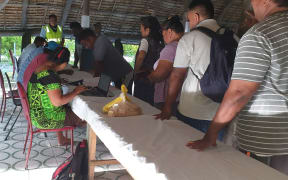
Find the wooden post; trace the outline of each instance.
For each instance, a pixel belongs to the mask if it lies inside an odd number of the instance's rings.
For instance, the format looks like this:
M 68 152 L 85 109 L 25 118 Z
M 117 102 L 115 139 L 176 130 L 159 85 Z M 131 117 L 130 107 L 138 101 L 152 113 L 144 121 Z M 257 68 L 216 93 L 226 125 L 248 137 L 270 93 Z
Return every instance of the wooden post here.
M 82 15 L 90 16 L 89 15 L 89 0 L 84 0 L 83 3 Z
M 31 43 L 31 32 L 30 31 L 26 31 L 22 36 L 22 43 L 21 50 L 22 50 L 28 45 Z
M 23 0 L 22 3 L 22 20 L 21 25 L 22 29 L 25 29 L 27 21 L 27 7 L 28 9 L 29 0 Z

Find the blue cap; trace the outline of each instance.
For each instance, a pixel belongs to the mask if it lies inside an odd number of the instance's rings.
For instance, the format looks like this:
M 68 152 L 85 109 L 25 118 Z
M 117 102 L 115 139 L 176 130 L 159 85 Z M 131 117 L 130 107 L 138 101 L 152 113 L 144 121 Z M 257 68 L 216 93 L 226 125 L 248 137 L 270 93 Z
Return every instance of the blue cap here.
M 54 41 L 49 41 L 45 47 L 46 48 L 52 51 L 53 51 L 60 46 Z

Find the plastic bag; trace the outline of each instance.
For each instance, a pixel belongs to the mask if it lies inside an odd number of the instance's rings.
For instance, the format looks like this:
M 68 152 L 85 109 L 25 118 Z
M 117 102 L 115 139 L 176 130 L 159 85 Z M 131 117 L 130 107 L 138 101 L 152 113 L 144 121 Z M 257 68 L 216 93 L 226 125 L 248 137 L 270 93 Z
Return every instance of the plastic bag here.
M 107 113 L 109 117 L 123 117 L 141 115 L 142 113 L 142 112 L 141 108 L 134 103 L 127 97 L 127 93 L 128 91 L 124 84 L 121 87 L 121 91 L 122 91 L 119 97 L 118 97 L 103 107 L 103 113 Z

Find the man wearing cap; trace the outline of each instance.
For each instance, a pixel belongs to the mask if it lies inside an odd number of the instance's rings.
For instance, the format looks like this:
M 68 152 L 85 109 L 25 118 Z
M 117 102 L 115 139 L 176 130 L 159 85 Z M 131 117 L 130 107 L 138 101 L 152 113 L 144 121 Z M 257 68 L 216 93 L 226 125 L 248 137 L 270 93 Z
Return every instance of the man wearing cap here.
M 57 16 L 53 14 L 49 16 L 49 24 L 42 27 L 40 34 L 40 36 L 46 39 L 48 40 L 46 41 L 54 41 L 58 44 L 62 46 L 64 45 L 64 41 L 63 30 L 61 26 L 59 25 L 57 25 Z
M 55 51 L 58 46 L 59 48 L 59 46 L 56 42 L 52 41 L 50 41 L 44 48 L 42 47 L 37 48 L 29 54 L 28 58 L 26 60 L 26 64 L 22 63 L 22 66 L 20 66 L 20 69 L 18 74 L 17 81 L 21 83 L 25 89 L 26 91 L 27 85 L 32 75 L 36 68 L 43 64 L 46 60 L 47 56 Z

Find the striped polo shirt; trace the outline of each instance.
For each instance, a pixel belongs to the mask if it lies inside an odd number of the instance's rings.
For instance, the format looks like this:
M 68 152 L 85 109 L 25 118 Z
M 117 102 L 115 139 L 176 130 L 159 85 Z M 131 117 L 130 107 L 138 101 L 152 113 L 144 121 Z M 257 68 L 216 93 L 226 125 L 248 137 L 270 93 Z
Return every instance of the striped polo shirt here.
M 239 44 L 236 57 L 232 79 L 237 80 L 242 80 L 260 83 L 260 87 L 247 104 L 240 112 L 237 117 L 236 135 L 240 148 L 250 152 L 262 155 L 281 155 L 288 154 L 288 11 L 283 11 L 274 14 L 252 27 L 242 38 Z

